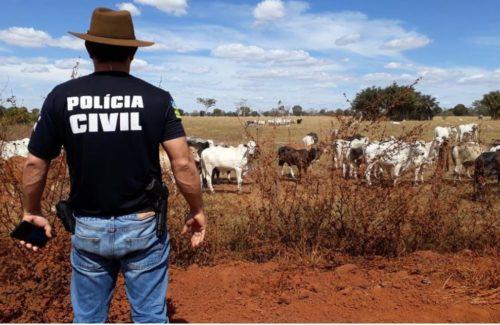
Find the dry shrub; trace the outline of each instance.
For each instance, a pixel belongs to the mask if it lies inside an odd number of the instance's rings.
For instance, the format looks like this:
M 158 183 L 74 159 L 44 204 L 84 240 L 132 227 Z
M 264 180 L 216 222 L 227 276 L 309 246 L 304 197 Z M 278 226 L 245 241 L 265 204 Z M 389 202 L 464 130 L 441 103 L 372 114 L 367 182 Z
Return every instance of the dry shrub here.
M 423 249 L 451 252 L 466 249 L 478 250 L 497 249 L 499 236 L 498 214 L 493 204 L 495 193 L 490 193 L 485 203 L 469 201 L 473 187 L 466 183 L 453 184 L 445 176 L 443 164 L 439 164 L 427 172 L 427 183 L 415 187 L 410 180 L 411 175 L 406 175 L 400 184 L 393 186 L 389 180 L 381 180 L 373 186 L 365 185 L 362 168 L 359 180 L 343 179 L 340 171 L 334 169 L 331 150 L 322 156 L 320 162 L 314 164 L 309 172 L 297 180 L 281 177 L 277 164 L 277 144 L 274 137 L 265 138 L 259 141 L 259 154 L 252 163 L 252 170 L 248 178 L 252 183 L 244 185 L 244 194 L 239 195 L 226 188 L 236 189 L 234 185 L 225 185 L 227 193 L 205 194 L 209 224 L 206 243 L 199 249 L 191 250 L 188 239 L 179 235 L 188 208 L 181 196 L 169 183 L 171 191 L 169 218 L 172 251 L 171 262 L 181 265 L 194 263 L 209 264 L 227 259 L 242 258 L 258 261 L 266 261 L 278 256 L 305 255 L 310 254 L 316 259 L 330 260 L 338 252 L 354 255 L 380 255 L 392 257 Z M 16 158 L 1 162 L 0 177 L 0 210 L 1 232 L 5 237 L 20 219 L 22 209 L 20 191 L 21 163 Z M 53 209 L 57 201 L 68 195 L 68 172 L 62 156 L 53 161 L 44 197 L 43 211 L 56 226 L 56 237 L 46 249 L 63 259 L 68 254 L 69 238 L 55 218 Z M 384 136 L 386 124 L 374 122 L 364 125 L 352 117 L 340 121 L 339 136 L 372 133 Z M 420 127 L 405 131 L 400 139 L 408 142 L 419 138 Z M 25 254 L 16 248 L 13 254 L 25 259 Z M 331 130 L 323 130 L 323 138 L 332 134 Z M 36 257 L 27 264 L 37 263 L 40 257 Z

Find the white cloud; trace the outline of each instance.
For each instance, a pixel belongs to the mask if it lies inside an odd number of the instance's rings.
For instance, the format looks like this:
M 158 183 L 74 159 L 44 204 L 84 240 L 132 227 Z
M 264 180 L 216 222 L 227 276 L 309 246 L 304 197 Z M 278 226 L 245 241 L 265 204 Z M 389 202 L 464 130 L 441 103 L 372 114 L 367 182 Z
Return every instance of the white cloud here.
M 144 60 L 135 58 L 132 63 L 132 67 L 133 69 L 142 70 L 147 68 L 148 66 L 148 62 Z
M 179 16 L 187 14 L 187 10 L 188 6 L 187 0 L 134 0 L 134 2 L 139 4 L 152 6 L 164 12 L 175 15 L 175 16 Z
M 465 77 L 459 78 L 458 81 L 460 83 L 474 82 L 477 81 L 484 80 L 486 76 L 485 74 L 480 73 L 478 74 L 470 75 Z
M 61 59 L 55 60 L 53 64 L 55 68 L 62 69 L 72 70 L 76 65 L 78 62 L 78 65 L 79 69 L 88 70 L 89 72 L 92 67 L 92 63 L 91 61 L 87 59 L 77 58 L 68 58 L 64 59 Z
M 390 62 L 384 66 L 385 68 L 392 69 L 397 69 L 401 67 L 403 65 L 399 62 Z
M 400 51 L 417 48 L 423 47 L 429 44 L 431 41 L 430 39 L 424 36 L 410 36 L 408 37 L 393 39 L 384 43 L 381 47 L 386 49 Z
M 371 82 L 382 83 L 401 82 L 412 81 L 417 79 L 417 76 L 414 76 L 409 74 L 405 74 L 397 75 L 384 72 L 376 72 L 374 73 L 369 73 L 362 76 L 363 80 Z
M 184 44 L 181 42 L 172 41 L 167 44 L 161 42 L 157 42 L 152 46 L 143 48 L 142 51 L 149 52 L 156 52 L 165 51 L 183 53 L 190 52 L 198 50 L 198 48 L 189 44 Z
M 344 35 L 339 38 L 335 40 L 335 44 L 339 46 L 343 46 L 355 43 L 361 40 L 361 35 L 357 33 L 353 33 L 355 34 L 350 34 Z
M 155 45 L 141 49 L 147 52 L 158 52 L 163 51 L 183 53 L 205 50 L 209 51 L 219 44 L 228 43 L 228 40 L 243 40 L 246 35 L 241 32 L 231 28 L 215 25 L 206 24 L 208 25 L 180 26 L 172 26 L 166 29 L 154 28 L 138 29 L 136 34 L 139 39 L 154 41 Z
M 79 75 L 91 73 L 91 63 L 87 60 L 83 60 L 78 58 L 54 60 L 52 61 L 46 58 L 30 58 L 8 57 L 0 57 L 0 74 L 21 83 L 40 83 L 40 81 L 46 82 L 53 87 L 54 83 L 65 81 L 69 79 L 73 68 L 76 62 L 80 61 Z
M 25 47 L 41 47 L 52 39 L 50 35 L 43 31 L 33 29 L 35 28 L 17 27 L 11 27 L 4 30 L 0 30 L 0 40 L 8 44 L 20 46 Z
M 130 12 L 132 16 L 137 16 L 141 15 L 141 13 L 140 9 L 136 7 L 133 3 L 127 2 L 121 2 L 123 3 L 118 3 L 117 2 L 116 7 L 121 10 L 125 10 Z
M 296 47 L 298 43 L 302 49 L 309 51 L 332 51 L 341 50 L 369 57 L 381 56 L 392 57 L 399 57 L 402 51 L 427 45 L 430 41 L 427 36 L 405 29 L 400 21 L 381 19 L 371 19 L 363 13 L 357 12 L 317 12 L 301 11 L 295 12 L 289 9 L 291 2 L 285 2 L 286 19 L 281 19 L 279 24 L 256 24 L 253 32 L 246 41 L 262 47 L 277 47 L 290 49 Z
M 257 5 L 254 10 L 254 16 L 257 21 L 270 21 L 279 19 L 285 16 L 285 8 L 282 0 L 264 0 Z
M 319 82 L 330 84 L 345 83 L 349 83 L 353 81 L 355 77 L 331 70 L 323 71 L 320 69 L 315 69 L 300 67 L 278 67 L 280 68 L 262 69 L 251 69 L 243 71 L 239 71 L 235 74 L 235 78 L 253 80 L 269 80 L 267 81 L 275 80 L 286 84 L 293 80 L 301 82 L 303 87 L 308 87 L 315 85 Z
M 197 66 L 193 67 L 190 67 L 182 68 L 181 71 L 191 74 L 207 74 L 211 72 L 212 70 L 211 68 L 203 66 Z
M 21 72 L 30 73 L 38 73 L 49 72 L 49 71 L 48 67 L 41 65 L 33 65 L 31 66 L 27 66 L 23 68 L 22 68 Z
M 36 48 L 49 46 L 75 50 L 83 49 L 83 41 L 69 36 L 63 36 L 59 38 L 54 38 L 46 32 L 41 30 L 37 30 L 31 27 L 11 27 L 0 31 L 0 40 L 8 44 L 24 47 Z
M 318 63 L 319 61 L 311 56 L 308 52 L 301 50 L 293 50 L 273 49 L 269 50 L 256 46 L 248 46 L 238 43 L 227 44 L 221 45 L 212 50 L 212 55 L 216 57 L 248 62 L 266 62 L 264 61 L 283 63 L 310 64 Z

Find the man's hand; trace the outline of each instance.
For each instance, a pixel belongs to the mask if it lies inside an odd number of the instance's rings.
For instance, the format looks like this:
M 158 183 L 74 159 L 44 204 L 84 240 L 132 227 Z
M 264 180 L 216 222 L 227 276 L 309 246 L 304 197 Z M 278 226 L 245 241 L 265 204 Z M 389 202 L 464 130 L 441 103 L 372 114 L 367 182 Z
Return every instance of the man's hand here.
M 52 234 L 51 233 L 52 229 L 50 224 L 48 220 L 45 218 L 39 215 L 35 215 L 27 213 L 25 213 L 22 220 L 31 223 L 36 226 L 44 229 L 47 237 L 52 238 Z M 31 250 L 36 251 L 40 248 L 24 241 L 20 241 L 21 245 L 29 249 L 33 249 Z
M 181 234 L 183 235 L 188 234 L 192 234 L 191 240 L 191 244 L 193 248 L 199 246 L 203 241 L 205 236 L 206 226 L 206 217 L 203 211 L 198 212 L 190 212 L 186 219 L 186 221 Z

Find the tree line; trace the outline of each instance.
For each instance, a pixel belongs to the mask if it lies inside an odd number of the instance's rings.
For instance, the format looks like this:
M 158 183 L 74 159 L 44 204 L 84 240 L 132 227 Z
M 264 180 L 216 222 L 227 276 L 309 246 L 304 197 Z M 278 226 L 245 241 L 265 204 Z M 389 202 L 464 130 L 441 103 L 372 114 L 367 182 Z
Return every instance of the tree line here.
M 0 122 L 7 124 L 30 124 L 36 122 L 38 118 L 40 111 L 39 109 L 32 109 L 30 112 L 27 107 L 22 106 L 20 107 L 16 106 L 6 107 L 0 104 Z
M 467 107 L 463 104 L 459 104 L 452 108 L 444 109 L 440 106 L 435 97 L 423 94 L 417 91 L 412 87 L 400 86 L 395 83 L 385 88 L 375 87 L 366 88 L 358 93 L 352 104 L 352 109 L 357 113 L 370 120 L 385 117 L 392 120 L 428 120 L 437 115 L 442 115 L 447 116 L 452 115 L 456 116 L 475 115 L 490 116 L 494 119 L 498 119 L 500 111 L 500 91 L 493 91 L 483 95 L 481 99 L 475 101 L 471 107 Z
M 404 120 L 431 120 L 435 115 L 450 116 L 489 116 L 493 119 L 500 119 L 500 91 L 492 91 L 483 95 L 481 99 L 475 100 L 470 108 L 460 103 L 452 108 L 442 108 L 435 97 L 416 91 L 413 86 L 400 86 L 395 83 L 386 87 L 368 87 L 357 93 L 349 108 L 325 109 L 310 109 L 306 111 L 299 104 L 287 109 L 279 100 L 277 107 L 259 112 L 252 110 L 244 99 L 237 103 L 235 111 L 225 111 L 219 108 L 215 108 L 217 101 L 212 98 L 198 98 L 197 102 L 204 106 L 204 110 L 190 112 L 183 115 L 200 116 L 281 116 L 288 115 L 301 116 L 312 115 L 335 116 L 361 116 L 365 119 L 372 120 L 383 118 L 397 121 Z
M 393 120 L 431 120 L 435 115 L 450 116 L 489 116 L 493 119 L 500 119 L 500 91 L 492 91 L 483 95 L 481 99 L 474 101 L 471 107 L 460 104 L 444 110 L 439 104 L 435 97 L 416 91 L 413 87 L 401 86 L 394 83 L 386 88 L 376 87 L 366 88 L 357 93 L 349 108 L 329 109 L 325 108 L 304 110 L 299 104 L 287 108 L 280 100 L 275 107 L 259 112 L 251 108 L 246 99 L 242 99 L 235 104 L 235 110 L 227 111 L 216 107 L 217 100 L 212 98 L 198 98 L 197 102 L 205 108 L 188 113 L 182 109 L 177 108 L 179 115 L 204 116 L 286 116 L 290 115 L 299 116 L 315 115 L 328 116 L 361 116 L 365 119 L 371 120 L 382 118 Z M 0 122 L 7 124 L 28 124 L 36 122 L 40 112 L 39 108 L 29 111 L 26 107 L 16 105 L 16 101 L 6 101 L 12 105 L 8 107 L 0 104 Z

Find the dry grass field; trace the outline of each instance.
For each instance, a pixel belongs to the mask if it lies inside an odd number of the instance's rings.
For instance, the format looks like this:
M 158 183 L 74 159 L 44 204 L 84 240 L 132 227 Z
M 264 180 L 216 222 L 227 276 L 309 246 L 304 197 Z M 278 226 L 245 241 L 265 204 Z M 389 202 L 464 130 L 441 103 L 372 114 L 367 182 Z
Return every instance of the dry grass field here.
M 480 124 L 480 140 L 487 144 L 494 139 L 500 139 L 500 120 L 491 120 L 487 118 L 480 120 L 476 117 L 436 117 L 431 121 L 404 121 L 399 124 L 394 124 L 390 122 L 378 122 L 376 126 L 366 122 L 361 124 L 358 130 L 361 134 L 369 136 L 373 140 L 393 135 L 397 137 L 405 134 L 411 130 L 421 127 L 422 131 L 419 135 L 421 140 L 428 141 L 432 139 L 435 126 L 456 126 L 461 124 L 476 123 Z M 248 135 L 244 132 L 244 120 L 253 120 L 257 118 L 215 117 L 186 117 L 182 119 L 188 135 L 211 139 L 220 142 L 231 144 L 243 143 Z M 306 116 L 300 125 L 281 126 L 275 127 L 266 126 L 260 127 L 258 133 L 256 127 L 248 127 L 248 131 L 254 138 L 266 139 L 275 136 L 277 144 L 290 143 L 301 143 L 301 139 L 309 132 L 316 132 L 324 138 L 332 128 L 339 128 L 341 123 L 336 117 Z M 269 119 L 263 117 L 260 119 Z

